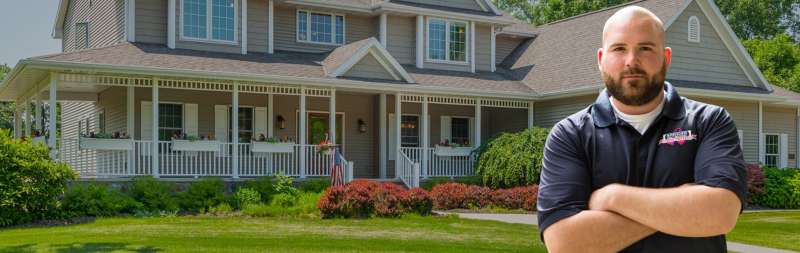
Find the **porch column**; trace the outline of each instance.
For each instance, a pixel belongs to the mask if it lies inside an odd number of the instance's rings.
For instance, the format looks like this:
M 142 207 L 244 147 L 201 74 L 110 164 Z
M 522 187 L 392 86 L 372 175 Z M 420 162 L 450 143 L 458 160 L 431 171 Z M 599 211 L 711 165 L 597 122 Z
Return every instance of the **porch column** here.
M 495 72 L 496 70 L 496 38 L 495 27 L 493 24 L 490 28 L 490 68 L 491 72 Z
M 329 138 L 331 142 L 331 143 L 336 144 L 336 134 L 335 136 L 336 130 L 336 91 L 335 89 L 331 89 L 331 94 L 329 101 Z
M 528 128 L 532 128 L 534 125 L 534 102 L 529 102 L 528 105 Z
M 274 104 L 273 99 L 273 94 L 268 94 L 267 114 L 267 138 L 272 138 L 274 135 L 273 127 L 274 123 L 273 120 L 274 110 L 273 108 Z M 273 164 L 273 153 L 268 153 L 267 158 L 267 164 L 270 171 L 272 173 L 274 169 Z M 270 0 L 270 4 L 272 1 Z
M 20 138 L 21 136 L 20 132 L 22 127 L 21 124 L 21 113 L 19 108 L 15 108 L 14 113 L 14 117 L 13 124 L 14 122 L 13 134 L 14 138 Z M 20 104 L 17 102 L 15 102 L 15 104 Z
M 26 98 L 24 106 L 24 112 L 25 136 L 31 136 L 32 122 L 32 118 L 30 112 L 30 104 L 31 102 L 30 98 Z
M 41 133 L 43 129 L 42 128 L 42 123 L 43 119 L 42 114 L 42 108 L 41 93 L 39 89 L 37 87 L 37 91 L 35 101 L 35 108 L 34 112 L 35 122 L 35 129 Z
M 238 83 L 233 83 L 232 100 L 232 110 L 231 114 L 232 128 L 231 127 L 232 135 L 231 133 L 232 139 L 232 176 L 234 179 L 239 178 L 239 116 L 238 109 L 239 111 Z
M 469 51 L 470 57 L 469 55 L 470 63 L 470 71 L 471 73 L 475 73 L 476 69 L 475 42 L 475 22 L 470 20 L 469 25 L 469 33 L 468 31 L 469 39 Z
M 159 168 L 159 147 L 158 138 L 159 110 L 159 87 L 158 89 L 159 82 L 159 78 L 154 78 L 152 86 L 152 107 L 151 132 L 152 130 L 151 138 L 152 144 L 151 155 L 152 159 L 151 162 L 153 177 L 158 178 L 160 177 Z
M 379 154 L 378 158 L 379 160 L 379 176 L 382 180 L 386 178 L 386 171 L 387 163 L 386 165 L 387 155 L 387 125 L 386 121 L 387 97 L 385 93 L 381 93 L 379 96 Z
M 57 122 L 57 109 L 56 111 L 57 103 L 57 87 L 59 74 L 53 72 L 50 74 L 49 95 L 49 102 L 48 106 L 49 111 L 48 130 L 49 134 L 47 142 L 48 146 L 50 149 L 50 155 L 52 159 L 56 159 L 57 152 L 56 148 L 57 128 L 56 130 Z
M 379 36 L 381 45 L 385 48 L 387 45 L 387 15 L 385 12 L 380 14 L 379 19 Z
M 481 103 L 482 103 L 481 99 L 477 99 L 476 101 L 475 112 L 475 142 L 473 146 L 476 150 L 481 144 Z
M 167 22 L 167 46 L 171 49 L 175 49 L 176 31 L 176 0 L 168 0 L 167 9 L 168 7 Z M 154 106 L 155 108 L 155 103 Z
M 421 159 L 422 163 L 421 168 L 422 166 L 422 177 L 428 179 L 429 149 L 428 151 L 429 146 L 430 136 L 428 114 L 429 105 L 428 101 L 428 97 L 427 95 L 423 97 L 421 121 L 422 122 L 421 126 L 422 134 L 422 157 Z
M 306 152 L 307 154 L 306 145 L 306 105 L 305 88 L 301 88 L 300 92 L 299 111 L 299 122 L 300 126 L 299 137 L 299 149 L 300 153 L 299 162 L 300 178 L 306 178 Z
M 395 178 L 399 178 L 399 169 L 401 162 L 401 158 L 399 154 L 401 150 L 401 126 L 402 116 L 401 99 L 402 95 L 398 92 L 395 96 L 395 130 L 396 128 L 395 135 L 395 149 L 397 153 L 395 161 Z
M 764 158 L 765 154 L 764 140 L 763 129 L 763 102 L 759 101 L 758 104 L 758 147 L 759 155 L 758 159 L 761 164 L 764 164 L 765 160 Z
M 424 19 L 422 15 L 418 15 L 416 18 L 416 51 L 415 49 L 416 55 L 416 68 L 423 69 L 424 42 Z
M 135 114 L 135 87 L 131 86 L 127 86 L 127 107 L 126 122 L 127 126 L 126 129 L 128 136 L 132 141 L 134 140 L 135 124 L 134 120 Z M 135 142 L 134 144 L 134 149 L 128 151 L 128 155 L 127 174 L 132 175 L 134 171 L 135 161 L 134 156 Z
M 240 38 L 241 42 L 241 54 L 247 54 L 248 48 L 248 36 L 247 38 L 248 32 L 248 15 L 247 11 L 248 9 L 247 4 L 248 6 L 248 0 L 241 0 L 241 20 L 240 24 L 241 28 Z

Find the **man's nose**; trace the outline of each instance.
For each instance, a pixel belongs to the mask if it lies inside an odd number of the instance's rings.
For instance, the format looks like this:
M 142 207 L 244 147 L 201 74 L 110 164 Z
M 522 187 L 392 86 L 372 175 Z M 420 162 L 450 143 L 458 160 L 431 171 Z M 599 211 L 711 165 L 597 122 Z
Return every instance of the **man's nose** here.
M 630 52 L 625 55 L 625 65 L 628 67 L 635 67 L 639 65 L 639 56 L 636 50 L 630 50 Z

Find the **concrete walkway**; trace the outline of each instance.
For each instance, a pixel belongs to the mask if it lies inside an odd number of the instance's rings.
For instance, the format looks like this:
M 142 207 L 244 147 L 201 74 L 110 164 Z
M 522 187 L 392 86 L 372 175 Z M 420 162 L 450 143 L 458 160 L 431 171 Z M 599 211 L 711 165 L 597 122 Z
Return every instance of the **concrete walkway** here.
M 465 219 L 490 220 L 511 223 L 534 225 L 538 225 L 537 215 L 533 214 L 498 214 L 476 213 L 453 213 Z M 727 241 L 728 250 L 730 251 L 742 253 L 797 253 L 792 251 L 769 248 L 745 244 Z M 439 214 L 452 214 L 447 212 L 434 211 Z

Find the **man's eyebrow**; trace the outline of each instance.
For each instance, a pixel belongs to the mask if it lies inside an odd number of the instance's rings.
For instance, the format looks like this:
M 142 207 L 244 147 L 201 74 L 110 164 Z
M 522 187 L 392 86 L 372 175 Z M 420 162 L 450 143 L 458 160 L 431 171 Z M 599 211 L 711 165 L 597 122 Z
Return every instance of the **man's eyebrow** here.
M 657 46 L 656 43 L 652 42 L 642 42 L 637 44 L 640 46 Z
M 627 46 L 626 45 L 625 43 L 617 42 L 619 43 L 615 43 L 608 46 L 608 48 L 621 47 Z

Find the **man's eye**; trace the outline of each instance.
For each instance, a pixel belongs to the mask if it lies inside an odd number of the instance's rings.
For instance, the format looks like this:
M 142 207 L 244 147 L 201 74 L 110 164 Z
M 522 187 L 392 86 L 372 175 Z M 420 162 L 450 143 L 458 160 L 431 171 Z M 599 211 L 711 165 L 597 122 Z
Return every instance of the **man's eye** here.
M 618 48 L 613 48 L 612 51 L 624 51 L 625 49 L 621 47 L 616 47 Z
M 652 48 L 650 47 L 642 47 L 641 50 L 646 51 L 652 51 Z

